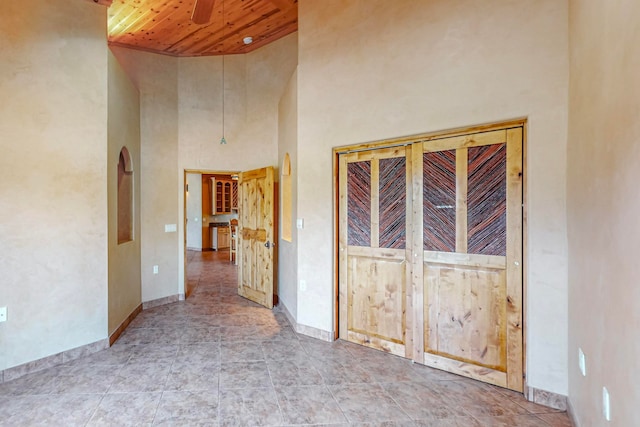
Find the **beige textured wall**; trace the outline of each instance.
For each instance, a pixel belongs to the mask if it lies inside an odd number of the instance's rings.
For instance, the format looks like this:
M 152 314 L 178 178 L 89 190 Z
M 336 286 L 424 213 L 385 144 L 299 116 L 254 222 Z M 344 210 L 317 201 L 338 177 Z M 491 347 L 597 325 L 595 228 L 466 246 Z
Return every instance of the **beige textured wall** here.
M 291 236 L 291 242 L 279 239 L 279 264 L 278 281 L 280 301 L 294 318 L 297 318 L 297 302 L 298 294 L 297 287 L 298 249 L 297 245 L 298 231 L 296 227 L 297 207 L 297 181 L 298 177 L 297 158 L 298 129 L 297 102 L 298 95 L 297 90 L 298 71 L 294 71 L 280 99 L 278 113 L 278 155 L 281 174 L 285 154 L 289 153 L 291 168 L 291 217 L 292 221 Z M 282 208 L 283 193 L 282 188 L 283 179 L 280 178 L 281 194 L 280 203 Z M 284 215 L 280 213 L 280 225 Z M 282 225 L 280 229 L 282 234 Z
M 640 365 L 640 288 L 638 284 L 640 265 L 637 260 L 638 246 L 640 239 L 640 197 L 638 197 L 640 140 L 640 3 L 635 0 L 606 2 L 595 0 L 582 0 L 570 2 L 571 77 L 570 94 L 568 162 L 569 313 L 569 396 L 581 426 L 638 426 L 637 406 L 640 398 L 637 376 Z M 609 424 L 602 417 L 602 386 L 610 391 L 612 418 Z M 579 346 L 586 355 L 586 378 L 580 374 L 577 365 Z
M 0 324 L 0 370 L 103 339 L 107 337 L 107 189 L 106 185 L 107 115 L 107 72 L 106 9 L 90 2 L 49 2 L 26 0 L 0 2 L 0 149 L 0 242 L 0 306 L 8 306 L 8 322 Z
M 108 144 L 107 167 L 108 209 L 108 331 L 110 335 L 141 303 L 141 278 L 140 189 L 140 112 L 139 93 L 111 52 L 108 54 L 108 95 Z M 120 152 L 124 145 L 127 149 L 132 160 L 133 178 L 133 240 L 119 245 L 117 233 L 118 207 L 117 168 Z
M 178 129 L 177 89 L 178 63 L 177 58 L 113 47 L 112 51 L 140 92 L 141 162 L 140 184 L 141 190 L 141 255 L 142 301 L 145 302 L 178 294 L 178 253 L 177 242 L 179 237 L 177 232 L 165 232 L 165 224 L 178 224 L 178 211 L 177 206 L 178 192 L 177 169 L 178 149 L 177 145 Z M 158 265 L 159 274 L 153 275 L 153 265 Z
M 406 0 L 395 2 L 392 8 L 386 0 L 321 1 L 301 0 L 299 4 L 299 67 L 298 216 L 305 219 L 305 229 L 298 234 L 299 255 L 298 277 L 307 281 L 307 291 L 298 293 L 298 322 L 328 331 L 332 330 L 333 255 L 332 218 L 332 168 L 331 147 L 521 117 L 528 117 L 527 192 L 528 241 L 527 254 L 528 287 L 526 321 L 528 385 L 561 394 L 567 394 L 567 271 L 565 192 L 568 85 L 568 1 L 548 0 L 517 1 L 505 0 Z

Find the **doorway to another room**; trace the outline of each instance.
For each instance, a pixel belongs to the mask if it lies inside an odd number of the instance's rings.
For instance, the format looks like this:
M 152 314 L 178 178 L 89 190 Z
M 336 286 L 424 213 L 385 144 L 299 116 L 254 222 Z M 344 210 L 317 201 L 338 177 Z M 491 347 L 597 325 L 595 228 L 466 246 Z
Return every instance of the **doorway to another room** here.
M 237 254 L 238 194 L 238 172 L 185 171 L 185 189 L 184 193 L 185 203 L 185 298 L 188 298 L 197 286 L 201 272 L 207 268 L 207 264 L 226 263 L 238 266 Z

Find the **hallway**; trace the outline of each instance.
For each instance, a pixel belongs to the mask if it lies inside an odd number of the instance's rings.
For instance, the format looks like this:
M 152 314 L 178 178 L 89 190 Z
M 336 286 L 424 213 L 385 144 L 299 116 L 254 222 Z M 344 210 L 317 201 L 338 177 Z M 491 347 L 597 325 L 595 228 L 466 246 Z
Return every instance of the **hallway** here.
M 500 426 L 563 427 L 571 425 L 566 414 L 528 402 L 519 394 L 411 363 L 403 359 L 343 341 L 328 343 L 296 334 L 282 313 L 265 309 L 236 295 L 236 267 L 228 262 L 228 252 L 190 252 L 188 256 L 188 282 L 192 292 L 188 300 L 143 310 L 112 347 L 83 358 L 0 384 L 0 426 L 54 425 L 58 426 L 143 425 L 205 426 L 310 425 L 344 425 L 365 423 L 370 426 Z

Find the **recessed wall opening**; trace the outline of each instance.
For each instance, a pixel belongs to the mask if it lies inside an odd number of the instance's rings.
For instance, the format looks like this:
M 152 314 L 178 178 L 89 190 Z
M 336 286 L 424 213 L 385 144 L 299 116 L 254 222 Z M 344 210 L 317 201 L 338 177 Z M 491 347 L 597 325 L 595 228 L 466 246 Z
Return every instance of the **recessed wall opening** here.
M 133 173 L 132 162 L 130 154 L 126 147 L 123 147 L 120 152 L 118 166 L 117 206 L 118 215 L 117 220 L 118 240 L 118 244 L 126 243 L 133 240 Z
M 282 196 L 281 213 L 282 222 L 281 227 L 281 238 L 286 241 L 292 242 L 292 194 L 291 171 L 290 155 L 286 153 L 283 160 L 282 171 L 282 188 L 281 192 Z

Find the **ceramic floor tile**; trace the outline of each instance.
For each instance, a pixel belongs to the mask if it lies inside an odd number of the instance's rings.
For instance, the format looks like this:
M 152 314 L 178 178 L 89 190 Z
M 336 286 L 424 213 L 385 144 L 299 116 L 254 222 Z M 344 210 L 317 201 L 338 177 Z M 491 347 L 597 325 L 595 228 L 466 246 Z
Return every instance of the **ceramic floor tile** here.
M 197 364 L 206 363 L 215 363 L 219 364 L 220 360 L 220 343 L 191 343 L 181 345 L 178 350 L 175 359 L 176 362 Z
M 350 361 L 346 361 L 326 359 L 311 359 L 311 362 L 323 378 L 325 383 L 329 385 L 334 385 L 356 383 L 371 383 L 375 382 L 374 377 L 366 370 L 352 363 L 353 359 Z
M 181 362 L 175 362 L 172 366 L 168 377 L 164 386 L 164 390 L 179 391 L 193 391 L 202 390 L 211 392 L 213 391 L 217 392 L 219 385 L 219 372 L 220 368 L 217 363 L 203 363 L 197 364 Z
M 402 382 L 400 383 L 383 383 L 382 386 L 393 399 L 412 419 L 429 420 L 437 420 L 445 418 L 450 418 L 466 416 L 470 415 L 460 407 L 456 405 L 451 405 L 446 402 L 446 399 L 425 384 L 421 383 Z
M 54 367 L 23 376 L 13 380 L 4 382 L 0 384 L 0 396 L 7 395 L 50 394 L 54 389 L 55 385 L 54 381 L 58 374 L 59 369 L 58 367 Z
M 394 401 L 379 384 L 348 384 L 346 385 L 330 386 L 329 388 L 349 422 L 367 422 L 390 421 L 410 421 L 409 417 Z
M 183 330 L 180 336 L 180 343 L 202 343 L 206 342 L 213 343 L 220 341 L 220 331 L 218 327 L 196 326 L 190 326 Z
M 311 359 L 298 340 L 280 340 L 276 341 L 264 341 L 261 343 L 263 352 L 267 360 L 307 360 Z
M 330 391 L 324 386 L 311 386 L 307 387 L 277 387 L 276 392 L 283 414 L 285 423 L 294 424 L 321 424 L 346 423 L 347 421 L 345 417 Z
M 104 396 L 90 420 L 86 426 L 151 426 L 155 416 L 162 393 L 157 392 L 155 393 L 126 393 L 108 394 Z
M 132 346 L 131 358 L 128 361 L 129 364 L 152 363 L 165 362 L 172 362 L 176 359 L 180 346 L 177 344 L 156 344 L 138 345 Z
M 276 387 L 282 386 L 309 385 L 317 385 L 324 384 L 323 378 L 309 361 L 299 360 L 271 360 L 267 362 L 272 383 Z
M 233 427 L 240 426 L 255 426 L 280 425 L 284 422 L 275 392 L 272 388 L 247 388 L 236 390 L 221 390 L 220 395 L 220 409 L 219 416 L 220 425 Z
M 218 425 L 218 394 L 216 389 L 216 393 L 183 391 L 184 392 L 173 392 L 165 391 L 162 395 L 154 420 L 154 425 L 184 425 L 192 426 L 196 425 L 201 426 L 209 425 L 213 426 Z
M 566 412 L 561 413 L 554 413 L 540 414 L 536 414 L 537 417 L 541 419 L 551 427 L 573 427 L 569 417 Z
M 109 393 L 146 392 L 161 391 L 164 389 L 172 364 L 171 362 L 158 362 L 156 363 L 129 364 L 121 368 L 119 372 L 115 375 L 115 378 L 109 390 Z
M 485 427 L 480 422 L 473 418 L 469 416 L 470 417 L 455 417 L 451 418 L 437 419 L 415 420 L 414 422 L 417 427 Z M 517 427 L 516 425 L 511 427 Z
M 60 367 L 60 371 L 52 385 L 53 385 L 52 394 L 102 394 L 108 391 L 115 378 L 115 374 L 119 368 L 118 366 L 74 366 L 66 367 Z
M 546 427 L 546 424 L 541 419 L 534 415 L 505 415 L 507 416 L 481 417 L 475 417 L 483 427 Z
M 101 394 L 91 395 L 75 394 L 73 395 L 57 395 L 17 396 L 3 397 L 0 406 L 0 426 L 8 427 L 42 425 L 77 426 L 83 426 L 87 423 L 98 406 L 102 398 Z
M 266 362 L 244 362 L 222 363 L 220 370 L 220 390 L 247 388 L 252 387 L 271 387 L 272 385 L 268 369 Z
M 233 341 L 231 342 L 223 342 L 221 345 L 221 360 L 226 361 L 262 361 L 266 359 L 262 350 L 261 341 Z

